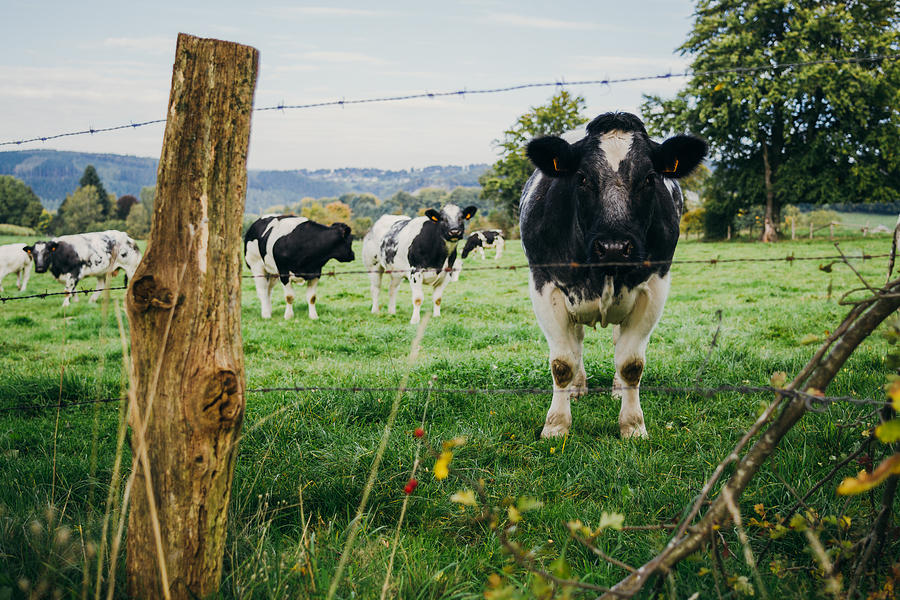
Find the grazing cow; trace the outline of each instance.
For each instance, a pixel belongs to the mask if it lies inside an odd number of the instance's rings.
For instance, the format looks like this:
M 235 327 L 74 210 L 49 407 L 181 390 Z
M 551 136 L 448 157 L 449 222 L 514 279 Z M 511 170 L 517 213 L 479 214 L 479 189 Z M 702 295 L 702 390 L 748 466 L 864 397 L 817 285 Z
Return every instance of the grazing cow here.
M 584 326 L 614 324 L 615 364 L 613 394 L 621 398 L 619 425 L 621 437 L 648 437 L 638 394 L 649 337 L 661 315 L 670 285 L 669 271 L 679 234 L 682 196 L 676 180 L 690 174 L 703 159 L 708 148 L 703 140 L 681 134 L 658 144 L 650 139 L 639 117 L 625 113 L 608 113 L 598 116 L 583 129 L 563 137 L 549 136 L 530 141 L 526 153 L 537 168 L 523 189 L 520 205 L 520 223 L 523 246 L 530 266 L 530 294 L 537 320 L 548 342 L 550 367 L 553 380 L 553 397 L 542 432 L 542 437 L 563 436 L 571 426 L 570 398 L 586 393 L 586 375 L 582 358 Z M 559 266 L 578 262 L 582 268 Z
M 5 276 L 11 273 L 17 273 L 17 286 L 20 291 L 24 291 L 31 273 L 32 261 L 31 256 L 25 249 L 27 244 L 21 243 L 16 243 L 7 245 L 0 246 L 0 292 L 3 292 L 2 280 Z
M 90 298 L 91 302 L 97 301 L 106 284 L 106 278 L 115 274 L 117 269 L 123 268 L 127 278 L 132 277 L 141 259 L 141 254 L 136 244 L 126 233 L 115 230 L 60 236 L 45 242 L 38 242 L 24 249 L 34 258 L 35 272 L 42 273 L 49 270 L 54 277 L 64 284 L 66 293 L 62 306 L 68 306 L 77 285 L 81 279 L 92 276 L 98 279 L 97 288 Z
M 496 248 L 495 260 L 499 260 L 502 254 L 505 242 L 502 236 L 502 231 L 498 229 L 492 229 L 473 232 L 468 238 L 461 255 L 464 260 L 470 253 L 476 250 L 480 253 L 482 260 L 486 260 L 484 249 L 492 248 Z
M 458 278 L 462 263 L 457 260 L 457 243 L 465 234 L 466 223 L 478 209 L 472 205 L 462 210 L 454 204 L 447 204 L 440 210 L 428 209 L 422 217 L 411 218 L 407 216 L 385 215 L 378 219 L 363 241 L 363 263 L 369 271 L 373 313 L 379 312 L 379 299 L 382 275 L 386 270 L 390 275 L 388 310 L 389 314 L 396 314 L 396 291 L 403 277 L 409 278 L 412 293 L 413 311 L 410 323 L 415 324 L 420 321 L 420 309 L 424 299 L 423 284 L 433 286 L 433 316 L 440 316 L 440 305 L 443 292 L 450 281 Z
M 286 304 L 284 319 L 292 319 L 294 293 L 291 284 L 292 280 L 305 280 L 307 284 L 307 297 L 309 319 L 317 319 L 316 302 L 316 290 L 323 266 L 332 258 L 342 262 L 349 262 L 354 260 L 350 227 L 343 223 L 335 223 L 329 227 L 302 217 L 285 215 L 264 217 L 254 222 L 244 237 L 245 259 L 254 277 L 257 293 L 262 309 L 262 318 L 270 319 L 272 312 L 271 291 L 277 277 L 282 282 Z

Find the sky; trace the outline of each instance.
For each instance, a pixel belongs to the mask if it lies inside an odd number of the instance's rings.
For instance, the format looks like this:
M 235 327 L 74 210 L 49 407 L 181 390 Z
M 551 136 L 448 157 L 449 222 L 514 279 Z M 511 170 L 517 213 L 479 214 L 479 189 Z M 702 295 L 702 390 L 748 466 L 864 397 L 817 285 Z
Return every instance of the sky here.
M 257 108 L 424 93 L 494 88 L 532 83 L 641 77 L 685 72 L 690 60 L 677 52 L 692 26 L 693 3 L 687 0 L 577 1 L 490 0 L 353 2 L 349 1 L 254 2 L 169 0 L 120 2 L 43 0 L 6 5 L 0 33 L 0 143 L 56 134 L 137 123 L 165 118 L 178 32 L 248 44 L 260 50 L 260 67 L 254 103 Z M 283 111 L 256 111 L 252 118 L 248 168 L 288 170 L 351 167 L 401 169 L 494 162 L 499 157 L 495 142 L 525 111 L 547 102 L 556 90 L 550 86 L 504 93 Z M 16 145 L 0 145 L 0 151 L 39 148 L 160 157 L 164 124 Z M 588 117 L 613 110 L 638 113 L 643 93 L 672 97 L 687 81 L 682 77 L 663 80 L 586 86 L 567 85 L 565 89 L 585 97 Z

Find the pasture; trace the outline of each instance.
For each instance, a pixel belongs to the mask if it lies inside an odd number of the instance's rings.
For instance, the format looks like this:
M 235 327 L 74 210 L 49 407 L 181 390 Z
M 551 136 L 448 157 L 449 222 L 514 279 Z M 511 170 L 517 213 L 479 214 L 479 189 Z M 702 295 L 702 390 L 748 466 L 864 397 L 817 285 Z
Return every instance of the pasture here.
M 594 394 L 573 402 L 573 431 L 566 439 L 538 440 L 551 395 L 485 393 L 405 393 L 338 598 L 379 597 L 418 441 L 411 433 L 422 422 L 432 441 L 466 435 L 468 442 L 455 450 L 453 466 L 484 482 L 492 502 L 525 495 L 544 502 L 521 521 L 515 539 L 547 566 L 563 555 L 574 578 L 609 586 L 627 574 L 569 539 L 566 522 L 577 519 L 596 527 L 603 512 L 624 514 L 627 526 L 676 522 L 714 468 L 752 423 L 769 395 L 725 393 L 710 397 L 691 391 L 641 393 L 650 440 L 619 440 L 617 423 L 618 403 L 609 393 Z M 120 414 L 119 402 L 95 402 L 49 410 L 40 405 L 117 398 L 127 383 L 113 305 L 91 306 L 85 298 L 63 310 L 60 296 L 0 304 L 0 541 L 0 597 L 79 597 L 85 585 L 94 593 L 96 560 L 109 487 L 122 488 L 123 476 L 111 482 Z M 394 398 L 394 391 L 249 392 L 232 496 L 222 598 L 326 597 Z M 776 370 L 793 376 L 848 310 L 836 300 L 861 284 L 848 267 L 826 261 L 691 264 L 677 261 L 836 255 L 831 242 L 801 240 L 774 244 L 681 242 L 676 253 L 669 301 L 649 346 L 643 386 L 767 385 Z M 408 323 L 411 307 L 408 283 L 401 285 L 397 315 L 380 314 L 372 316 L 366 274 L 349 274 L 320 280 L 317 323 L 308 320 L 299 285 L 294 320 L 284 322 L 281 286 L 273 292 L 273 319 L 263 322 L 251 278 L 244 280 L 242 314 L 247 387 L 394 387 L 403 380 L 415 327 Z M 408 386 L 491 390 L 551 387 L 546 344 L 531 312 L 525 269 L 477 270 L 495 265 L 489 250 L 487 262 L 470 255 L 459 279 L 446 289 L 440 318 L 429 321 Z M 438 482 L 429 471 L 435 460 L 425 454 L 403 523 L 389 591 L 396 598 L 483 598 L 490 577 L 510 564 L 493 531 L 448 497 L 464 486 L 452 476 Z M 870 407 L 842 403 L 803 418 L 739 502 L 745 519 L 784 512 L 824 474 L 856 448 L 873 419 Z M 824 588 L 802 534 L 790 531 L 776 542 L 758 569 L 770 596 L 818 597 Z M 883 399 L 886 343 L 876 333 L 858 349 L 827 393 Z M 839 498 L 828 484 L 806 501 L 819 515 L 848 515 L 850 527 L 826 526 L 821 539 L 830 550 L 868 526 L 872 497 Z M 607 531 L 597 541 L 602 550 L 628 564 L 641 565 L 669 539 L 664 531 Z M 678 566 L 673 578 L 677 597 L 716 597 L 711 557 L 705 553 Z M 585 363 L 591 388 L 608 388 L 613 381 L 611 331 L 599 329 L 586 334 Z M 732 526 L 723 529 L 725 572 L 753 581 Z M 890 252 L 890 236 L 844 239 L 840 247 L 849 256 Z M 863 276 L 882 284 L 887 259 L 853 262 Z M 26 294 L 62 289 L 48 274 L 33 274 Z M 519 241 L 508 241 L 500 266 L 525 265 Z M 756 553 L 766 543 L 768 531 L 744 522 Z M 528 590 L 532 576 L 511 568 L 507 580 Z M 328 263 L 337 272 L 361 270 L 359 241 L 354 264 Z M 720 309 L 723 317 L 716 346 L 709 352 Z M 895 557 L 900 550 L 895 536 L 884 554 Z M 124 569 L 119 569 L 117 597 L 124 597 Z M 856 473 L 861 466 L 852 462 L 838 478 Z M 125 293 L 115 290 L 109 297 L 120 303 Z M 7 295 L 19 295 L 7 279 Z

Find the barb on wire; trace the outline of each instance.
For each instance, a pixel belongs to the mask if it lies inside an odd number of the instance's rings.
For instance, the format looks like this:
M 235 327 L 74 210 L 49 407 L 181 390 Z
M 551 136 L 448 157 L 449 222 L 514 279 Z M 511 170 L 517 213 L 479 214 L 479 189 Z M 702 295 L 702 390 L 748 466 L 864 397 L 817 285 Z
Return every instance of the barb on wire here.
M 417 99 L 473 95 L 486 95 L 538 88 L 572 86 L 608 85 L 686 77 L 711 77 L 730 73 L 739 74 L 750 74 L 826 64 L 857 64 L 900 59 L 900 54 L 888 54 L 857 57 L 837 58 L 743 67 L 732 67 L 702 71 L 693 71 L 689 69 L 682 72 L 613 78 L 567 81 L 563 79 L 552 82 L 539 82 L 473 90 L 461 89 L 443 92 L 427 92 L 358 99 L 343 99 L 300 104 L 280 104 L 273 106 L 254 108 L 258 112 L 309 109 L 333 106 L 344 107 L 351 105 L 399 102 Z M 142 122 L 102 128 L 90 128 L 86 130 L 0 142 L 0 146 L 19 145 L 34 142 L 44 142 L 59 138 L 107 132 L 164 123 L 166 119 L 156 119 Z

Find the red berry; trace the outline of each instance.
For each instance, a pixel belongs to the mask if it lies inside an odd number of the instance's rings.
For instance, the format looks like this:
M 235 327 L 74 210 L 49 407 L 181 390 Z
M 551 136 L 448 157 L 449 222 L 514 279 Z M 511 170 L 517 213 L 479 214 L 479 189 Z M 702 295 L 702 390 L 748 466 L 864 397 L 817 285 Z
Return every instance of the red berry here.
M 410 478 L 403 491 L 408 495 L 412 493 L 418 485 L 418 481 L 414 478 Z
M 414 430 L 414 436 L 417 438 L 422 438 L 425 434 L 425 432 L 423 428 L 419 427 Z

